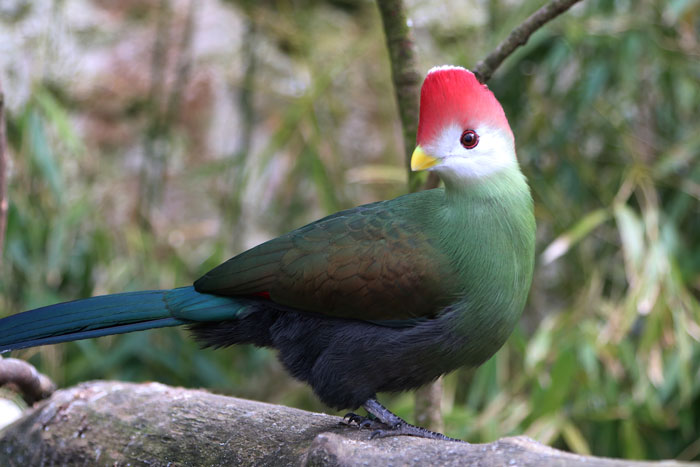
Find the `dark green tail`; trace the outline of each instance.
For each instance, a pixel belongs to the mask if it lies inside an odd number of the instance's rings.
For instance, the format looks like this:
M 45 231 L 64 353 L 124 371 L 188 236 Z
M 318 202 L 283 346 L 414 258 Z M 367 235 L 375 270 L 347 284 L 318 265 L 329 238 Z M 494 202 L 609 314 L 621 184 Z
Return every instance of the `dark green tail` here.
M 207 321 L 217 321 L 241 318 L 255 311 L 255 300 L 243 298 L 230 298 L 196 292 L 192 286 L 168 290 L 155 290 L 115 294 L 56 304 L 17 314 L 0 320 L 0 353 L 16 349 L 123 333 L 141 330 Z

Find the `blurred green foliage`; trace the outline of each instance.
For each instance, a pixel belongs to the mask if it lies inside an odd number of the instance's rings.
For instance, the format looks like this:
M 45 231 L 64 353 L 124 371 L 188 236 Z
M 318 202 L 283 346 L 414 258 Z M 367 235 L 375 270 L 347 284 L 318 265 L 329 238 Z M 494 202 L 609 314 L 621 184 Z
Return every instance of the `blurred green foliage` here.
M 446 434 L 477 442 L 523 433 L 556 447 L 610 457 L 700 459 L 700 4 L 697 0 L 587 0 L 534 35 L 528 44 L 508 59 L 489 84 L 505 108 L 516 137 L 520 161 L 533 189 L 538 225 L 538 262 L 531 296 L 521 324 L 507 346 L 478 370 L 460 370 L 445 378 Z M 183 285 L 243 248 L 339 209 L 405 192 L 402 151 L 380 23 L 373 3 L 331 2 L 219 3 L 209 3 L 234 13 L 243 32 L 241 49 L 234 52 L 241 74 L 219 69 L 242 121 L 226 130 L 239 146 L 217 151 L 204 141 L 216 111 L 197 112 L 197 105 L 213 107 L 218 98 L 199 103 L 185 83 L 134 95 L 79 94 L 75 86 L 44 71 L 34 76 L 27 98 L 10 108 L 7 130 L 12 159 L 9 218 L 0 285 L 3 314 L 100 293 Z M 165 329 L 16 352 L 64 386 L 91 378 L 162 381 L 323 411 L 309 389 L 286 376 L 270 351 L 246 347 L 200 351 L 184 330 Z M 474 64 L 541 2 L 426 2 L 409 2 L 422 70 L 441 63 Z M 165 16 L 176 29 L 182 12 L 126 3 L 109 12 L 122 27 L 153 31 Z M 411 418 L 411 395 L 402 393 L 389 403 L 401 415 Z M 33 17 L 29 5 L 21 15 L 7 15 L 4 29 Z M 182 103 L 176 116 L 166 113 L 168 88 Z M 189 85 L 197 84 L 200 55 L 193 55 Z M 141 149 L 137 164 L 130 163 L 134 146 Z M 151 193 L 138 183 L 162 184 Z M 68 37 L 91 32 L 66 28 Z M 166 158 L 163 163 L 149 164 L 150 157 Z M 103 127 L 89 126 L 84 120 L 102 122 Z M 143 166 L 157 169 L 144 175 Z

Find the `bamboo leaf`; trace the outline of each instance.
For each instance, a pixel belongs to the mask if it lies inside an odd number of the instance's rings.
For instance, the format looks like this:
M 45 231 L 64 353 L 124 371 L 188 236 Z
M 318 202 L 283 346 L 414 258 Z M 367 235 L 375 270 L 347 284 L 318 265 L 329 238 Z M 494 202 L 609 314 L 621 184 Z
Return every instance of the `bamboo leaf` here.
M 645 255 L 644 227 L 640 218 L 628 207 L 622 204 L 617 204 L 614 209 L 614 212 L 624 254 L 627 271 L 628 280 L 633 283 L 637 277 Z
M 568 230 L 556 238 L 544 251 L 541 256 L 542 263 L 546 265 L 551 263 L 568 252 L 571 248 L 584 238 L 600 225 L 609 219 L 610 216 L 608 211 L 604 209 L 598 209 L 587 214 L 572 227 Z
M 566 420 L 562 426 L 562 436 L 570 449 L 574 452 L 583 455 L 591 455 L 592 452 L 585 438 L 579 429 L 569 420 Z
M 36 109 L 30 109 L 28 118 L 29 120 L 29 138 L 32 157 L 40 171 L 49 184 L 54 197 L 58 199 L 62 198 L 63 186 L 61 172 L 56 160 L 52 147 L 47 138 L 44 122 Z

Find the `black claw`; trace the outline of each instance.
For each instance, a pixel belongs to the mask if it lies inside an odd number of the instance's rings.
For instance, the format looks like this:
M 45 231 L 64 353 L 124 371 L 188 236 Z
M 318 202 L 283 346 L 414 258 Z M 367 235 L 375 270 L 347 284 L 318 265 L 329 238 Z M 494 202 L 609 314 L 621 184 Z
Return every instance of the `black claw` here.
M 343 420 L 346 424 L 350 425 L 354 423 L 359 424 L 366 419 L 363 417 L 354 413 L 351 412 L 346 414 L 343 418 Z
M 360 429 L 368 429 L 375 425 L 375 422 L 371 420 L 367 419 L 365 419 L 358 423 Z
M 383 429 L 388 428 L 387 425 L 378 420 L 373 417 L 366 417 L 362 416 L 352 413 L 348 413 L 343 417 L 343 421 L 339 423 L 349 426 L 357 425 L 358 429 Z

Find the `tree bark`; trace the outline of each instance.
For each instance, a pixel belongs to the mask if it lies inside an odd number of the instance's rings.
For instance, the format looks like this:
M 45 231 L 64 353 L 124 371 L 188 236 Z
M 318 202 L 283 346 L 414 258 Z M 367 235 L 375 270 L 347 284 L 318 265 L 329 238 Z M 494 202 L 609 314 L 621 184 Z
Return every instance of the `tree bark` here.
M 205 391 L 170 387 L 155 383 L 136 384 L 130 383 L 97 381 L 58 391 L 26 412 L 23 417 L 0 432 L 0 466 L 79 465 L 142 465 L 159 466 L 190 465 L 350 466 L 361 465 L 458 466 L 469 465 L 492 466 L 514 465 L 561 466 L 617 466 L 650 465 L 645 463 L 579 456 L 550 448 L 525 437 L 505 438 L 490 444 L 473 444 L 404 437 L 394 437 L 370 440 L 369 432 L 342 425 L 339 417 L 257 402 L 211 394 Z
M 5 123 L 5 106 L 4 95 L 2 87 L 2 83 L 0 83 L 0 264 L 2 264 L 4 242 L 7 219 L 7 215 L 9 204 L 7 197 L 8 188 L 7 190 L 8 178 L 7 180 L 8 162 Z
M 416 425 L 427 428 L 433 431 L 444 432 L 444 424 L 442 414 L 442 404 L 443 386 L 442 377 L 415 390 L 414 415 Z
M 46 376 L 40 373 L 30 364 L 22 360 L 11 358 L 3 359 L 0 355 L 0 387 L 8 385 L 16 389 L 26 402 L 30 404 L 50 396 L 56 388 L 55 384 Z
M 416 70 L 414 46 L 410 31 L 408 20 L 402 0 L 377 0 L 390 59 L 392 79 L 403 136 L 404 158 L 408 174 L 409 192 L 420 190 L 420 178 L 410 170 L 410 159 L 415 145 L 418 121 L 419 101 L 421 78 Z

